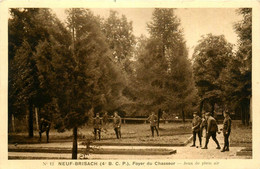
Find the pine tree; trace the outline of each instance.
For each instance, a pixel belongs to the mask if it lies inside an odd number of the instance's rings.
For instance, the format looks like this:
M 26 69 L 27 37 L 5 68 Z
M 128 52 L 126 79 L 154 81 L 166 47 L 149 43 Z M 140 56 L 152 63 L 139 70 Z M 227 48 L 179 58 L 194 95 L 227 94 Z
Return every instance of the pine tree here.
M 190 61 L 188 59 L 188 54 L 180 24 L 180 20 L 175 15 L 173 9 L 154 9 L 152 21 L 147 25 L 150 33 L 150 37 L 146 42 L 145 47 L 138 57 L 137 75 L 137 79 L 141 87 L 139 89 L 144 97 L 140 96 L 144 108 L 148 110 L 157 110 L 161 112 L 160 110 L 166 110 L 172 113 L 176 112 L 176 111 L 181 113 L 184 121 L 185 115 L 184 111 L 191 111 L 189 107 L 193 107 L 192 103 L 196 94 L 192 76 L 191 65 Z M 159 119 L 161 115 L 158 113 Z
M 46 75 L 46 78 L 50 85 L 50 93 L 53 99 L 54 104 L 57 104 L 57 112 L 55 113 L 56 125 L 57 128 L 63 129 L 63 125 L 67 129 L 73 129 L 73 143 L 72 158 L 77 159 L 77 134 L 78 128 L 86 123 L 92 115 L 90 110 L 96 106 L 104 104 L 104 94 L 111 92 L 113 85 L 120 82 L 119 78 L 120 76 L 116 66 L 114 66 L 109 50 L 105 41 L 105 38 L 101 32 L 98 21 L 89 9 L 67 9 L 67 23 L 64 25 L 57 21 L 57 23 L 50 28 L 51 35 L 49 39 L 43 41 L 38 45 L 37 52 L 38 63 L 37 64 L 42 76 Z
M 33 137 L 33 107 L 42 107 L 45 103 L 49 101 L 49 97 L 45 94 L 45 90 L 41 86 L 40 82 L 38 78 L 39 73 L 36 64 L 36 60 L 34 56 L 34 53 L 39 42 L 41 40 L 47 37 L 48 35 L 47 31 L 44 24 L 44 19 L 48 19 L 48 16 L 50 16 L 50 12 L 46 9 L 42 8 L 43 9 L 27 8 L 21 9 L 12 8 L 10 11 L 11 16 L 8 22 L 9 30 L 8 28 L 9 43 L 8 41 L 9 49 L 9 90 L 8 94 L 9 110 L 9 117 L 16 112 L 20 112 L 20 114 L 25 114 L 29 109 L 28 128 L 29 137 Z M 45 18 L 41 17 L 44 15 Z
M 230 61 L 230 65 L 222 75 L 223 83 L 226 86 L 223 88 L 226 102 L 229 106 L 229 108 L 235 110 L 238 115 L 241 116 L 242 123 L 245 125 L 249 125 L 250 113 L 250 100 L 252 96 L 252 10 L 249 8 L 242 8 L 238 10 L 237 9 L 237 13 L 243 16 L 242 20 L 234 25 L 234 28 L 237 33 L 239 38 L 238 43 L 238 49 Z

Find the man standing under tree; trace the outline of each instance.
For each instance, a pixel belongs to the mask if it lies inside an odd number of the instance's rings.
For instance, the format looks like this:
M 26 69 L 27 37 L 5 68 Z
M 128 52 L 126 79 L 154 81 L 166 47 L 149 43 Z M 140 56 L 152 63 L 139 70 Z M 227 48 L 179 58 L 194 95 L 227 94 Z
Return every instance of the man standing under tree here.
M 96 116 L 93 121 L 94 129 L 94 136 L 96 141 L 97 137 L 97 133 L 99 137 L 99 141 L 101 138 L 101 134 L 102 120 L 99 116 L 99 113 L 97 113 Z
M 229 151 L 229 138 L 231 130 L 231 120 L 230 115 L 228 111 L 227 110 L 224 114 L 223 128 L 224 142 L 224 146 L 221 152 Z
M 51 125 L 51 122 L 43 118 L 41 118 L 39 128 L 39 136 L 40 136 L 39 140 L 41 143 L 41 137 L 43 132 L 46 132 L 47 142 L 48 144 L 49 142 L 49 133 Z
M 205 147 L 201 148 L 204 149 L 208 149 L 208 146 L 207 148 L 209 141 L 210 137 L 212 137 L 212 138 L 215 142 L 217 144 L 217 148 L 215 149 L 221 149 L 221 148 L 217 139 L 216 138 L 216 134 L 218 131 L 218 127 L 215 119 L 212 117 L 210 112 L 208 112 L 206 113 L 207 127 L 206 140 Z
M 158 130 L 156 126 L 158 119 L 158 118 L 153 111 L 152 113 L 148 118 L 147 120 L 150 122 L 150 126 L 152 134 L 152 137 L 154 137 L 154 130 L 156 130 L 157 134 L 158 137 L 159 135 Z
M 195 142 L 196 144 L 196 136 L 197 134 L 199 139 L 200 145 L 201 148 L 201 133 L 200 126 L 202 121 L 201 119 L 197 114 L 197 112 L 194 112 L 193 115 L 194 119 L 193 117 L 192 124 L 193 140 L 193 145 L 191 145 L 191 147 L 195 147 L 196 146 Z
M 121 118 L 116 111 L 115 113 L 114 111 L 114 116 L 113 120 L 114 128 L 117 139 L 121 138 Z

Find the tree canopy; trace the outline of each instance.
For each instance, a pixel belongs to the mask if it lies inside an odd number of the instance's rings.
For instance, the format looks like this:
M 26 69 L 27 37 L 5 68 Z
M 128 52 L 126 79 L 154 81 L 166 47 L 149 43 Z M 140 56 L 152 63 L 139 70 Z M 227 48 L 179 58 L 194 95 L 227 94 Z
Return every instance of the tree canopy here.
M 221 76 L 222 71 L 229 66 L 230 59 L 231 59 L 233 54 L 232 49 L 233 45 L 226 41 L 225 37 L 222 35 L 218 36 L 210 34 L 208 34 L 200 40 L 198 45 L 195 47 L 193 55 L 194 62 L 193 67 L 193 71 L 197 88 L 198 88 L 198 93 L 200 97 L 202 103 L 206 103 L 210 104 L 211 108 L 209 111 L 214 112 L 214 105 L 223 101 L 222 93 L 223 87 Z
M 140 92 L 144 97 L 140 96 L 141 102 L 140 102 L 146 110 L 154 110 L 163 109 L 173 113 L 186 111 L 190 112 L 192 108 L 196 104 L 194 99 L 196 95 L 192 74 L 191 65 L 190 61 L 188 59 L 188 53 L 184 39 L 182 30 L 180 27 L 180 21 L 176 16 L 173 9 L 155 9 L 153 13 L 152 21 L 148 23 L 148 27 L 150 34 L 150 38 L 145 41 L 144 48 L 141 46 L 137 62 L 136 76 L 140 87 Z

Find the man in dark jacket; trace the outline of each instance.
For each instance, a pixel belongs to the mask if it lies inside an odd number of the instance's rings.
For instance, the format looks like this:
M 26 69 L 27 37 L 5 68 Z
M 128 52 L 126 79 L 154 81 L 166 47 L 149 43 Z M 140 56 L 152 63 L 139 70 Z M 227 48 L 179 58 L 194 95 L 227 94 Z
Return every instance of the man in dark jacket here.
M 99 116 L 99 113 L 97 113 L 95 118 L 93 119 L 94 133 L 95 141 L 97 138 L 97 133 L 100 141 L 101 138 L 101 132 L 102 124 L 102 120 Z
M 152 134 L 152 137 L 154 137 L 154 130 L 156 130 L 157 134 L 158 137 L 159 135 L 159 134 L 158 130 L 156 126 L 157 126 L 158 117 L 156 116 L 154 112 L 152 112 L 152 114 L 148 117 L 147 121 L 151 122 L 150 123 L 150 126 Z
M 218 126 L 215 119 L 211 116 L 211 113 L 207 112 L 209 113 L 206 113 L 207 124 L 207 128 L 206 139 L 205 147 L 201 148 L 203 149 L 207 149 L 208 147 L 207 148 L 209 141 L 210 137 L 212 137 L 212 138 L 215 142 L 217 145 L 217 149 L 221 149 L 221 148 L 218 141 L 216 137 L 216 133 L 218 132 Z
M 49 133 L 51 125 L 51 122 L 43 118 L 41 118 L 39 128 L 39 136 L 40 136 L 39 140 L 41 143 L 41 137 L 43 132 L 46 132 L 47 142 L 48 144 L 49 140 Z
M 231 119 L 228 111 L 224 113 L 223 129 L 224 141 L 224 146 L 221 152 L 229 151 L 229 138 L 231 130 Z
M 118 112 L 114 112 L 114 116 L 113 121 L 114 128 L 117 139 L 121 138 L 121 117 L 116 113 Z
M 191 145 L 191 147 L 195 147 L 196 146 L 195 142 L 196 144 L 196 136 L 197 134 L 199 139 L 200 145 L 201 148 L 201 133 L 200 126 L 202 121 L 201 119 L 197 114 L 197 112 L 194 112 L 193 115 L 194 119 L 193 117 L 192 124 L 193 140 L 193 145 Z

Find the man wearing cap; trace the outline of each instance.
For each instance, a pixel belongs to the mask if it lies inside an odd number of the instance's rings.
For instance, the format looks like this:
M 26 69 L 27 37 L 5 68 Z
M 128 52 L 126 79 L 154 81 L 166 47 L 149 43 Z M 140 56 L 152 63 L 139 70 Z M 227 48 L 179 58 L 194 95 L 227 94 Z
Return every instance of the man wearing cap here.
M 152 137 L 154 137 L 154 131 L 155 129 L 158 137 L 159 135 L 159 134 L 158 130 L 156 126 L 157 124 L 158 118 L 153 111 L 152 114 L 148 117 L 147 121 L 151 122 L 150 123 L 150 126 L 152 134 Z
M 93 119 L 94 131 L 94 136 L 96 141 L 97 137 L 97 133 L 100 141 L 101 138 L 101 134 L 102 120 L 100 116 L 99 117 L 99 113 L 97 113 L 95 118 Z
M 224 146 L 221 152 L 229 151 L 229 138 L 231 130 L 231 120 L 230 115 L 228 111 L 226 111 L 225 113 L 224 111 L 224 115 L 223 128 L 224 142 Z
M 196 145 L 195 146 L 196 140 L 196 136 L 197 134 L 199 139 L 200 145 L 201 148 L 201 135 L 200 126 L 202 121 L 201 119 L 197 114 L 197 112 L 194 112 L 193 115 L 194 119 L 193 117 L 192 124 L 193 140 L 193 145 L 191 145 L 191 147 L 195 147 Z
M 114 116 L 113 121 L 114 129 L 117 139 L 121 138 L 121 117 L 116 113 L 118 112 L 114 112 Z
M 212 138 L 215 142 L 217 144 L 217 148 L 215 149 L 221 149 L 221 148 L 218 141 L 216 137 L 216 133 L 218 132 L 218 126 L 215 119 L 212 117 L 210 112 L 207 112 L 206 114 L 207 126 L 206 141 L 205 146 L 201 149 L 207 149 L 208 147 L 207 148 L 209 141 L 210 137 L 212 137 Z

